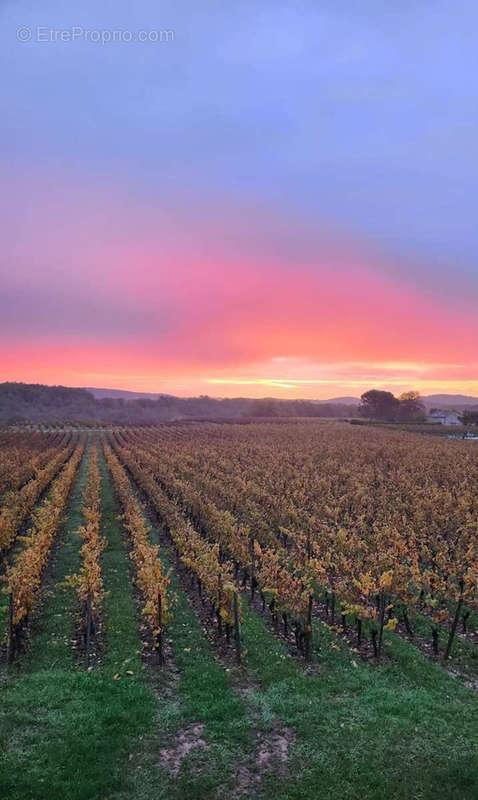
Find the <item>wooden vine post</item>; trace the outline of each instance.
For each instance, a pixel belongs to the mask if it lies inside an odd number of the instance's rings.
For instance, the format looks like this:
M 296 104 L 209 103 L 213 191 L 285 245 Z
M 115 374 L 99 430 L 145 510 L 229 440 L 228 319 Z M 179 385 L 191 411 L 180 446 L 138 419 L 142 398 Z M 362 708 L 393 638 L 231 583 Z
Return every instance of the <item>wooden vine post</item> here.
M 310 661 L 311 657 L 312 647 L 312 618 L 313 600 L 313 596 L 314 595 L 310 594 L 308 600 L 307 620 L 306 624 L 305 647 L 305 655 L 306 661 Z
M 10 664 L 13 662 L 15 655 L 15 637 L 14 614 L 14 604 L 13 595 L 11 592 L 9 595 L 9 612 L 8 631 L 7 654 L 7 663 Z
M 405 607 L 403 611 L 403 619 L 404 623 L 407 633 L 410 637 L 414 636 L 413 630 L 411 626 L 408 614 L 407 608 Z
M 362 622 L 361 618 L 357 617 L 356 621 L 357 633 L 357 646 L 359 647 L 361 646 L 362 638 Z
M 432 627 L 431 627 L 433 651 L 434 655 L 439 656 L 439 632 L 437 624 L 433 623 Z
M 91 594 L 88 594 L 86 605 L 86 621 L 85 644 L 85 658 L 86 666 L 89 667 L 90 648 L 92 629 L 92 621 L 91 598 Z
M 385 594 L 382 592 L 379 599 L 379 633 L 377 653 L 377 658 L 380 658 L 382 649 L 383 634 L 385 619 L 385 613 L 386 601 Z
M 251 561 L 251 565 L 250 569 L 251 573 L 250 577 L 251 583 L 251 599 L 254 600 L 255 588 L 255 582 L 256 584 L 255 575 L 255 561 L 254 538 L 252 534 L 249 538 L 249 552 Z
M 233 607 L 234 629 L 234 637 L 235 647 L 236 661 L 239 665 L 241 662 L 241 646 L 240 623 L 238 592 L 234 590 L 233 597 Z
M 335 621 L 335 608 L 336 600 L 335 593 L 333 590 L 331 593 L 331 601 L 330 605 L 331 613 L 331 619 L 333 625 Z
M 463 583 L 463 579 L 460 583 L 460 596 L 458 600 L 453 621 L 452 624 L 449 635 L 446 648 L 443 657 L 444 661 L 448 659 L 450 655 L 453 642 L 456 631 L 460 617 L 461 612 L 463 605 L 464 581 Z
M 159 664 L 162 666 L 164 663 L 163 640 L 163 619 L 162 596 L 160 590 L 158 593 L 158 632 L 156 640 L 156 644 Z
M 222 576 L 220 571 L 218 574 L 218 600 L 216 616 L 217 616 L 218 628 L 219 635 L 223 636 L 222 635 L 222 618 L 221 614 L 222 600 Z

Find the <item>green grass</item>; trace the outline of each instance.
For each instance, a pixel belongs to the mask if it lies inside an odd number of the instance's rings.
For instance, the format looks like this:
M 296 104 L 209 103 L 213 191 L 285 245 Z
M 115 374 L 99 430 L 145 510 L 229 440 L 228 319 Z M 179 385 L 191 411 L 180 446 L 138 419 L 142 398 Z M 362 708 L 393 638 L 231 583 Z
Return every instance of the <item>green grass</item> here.
M 248 665 L 261 687 L 255 698 L 258 705 L 269 709 L 289 725 L 296 735 L 291 762 L 291 780 L 279 790 L 271 781 L 267 796 L 288 799 L 330 797 L 399 800 L 433 800 L 470 800 L 478 796 L 478 704 L 475 696 L 455 680 L 449 678 L 440 666 L 432 664 L 411 645 L 395 636 L 387 636 L 386 652 L 393 659 L 385 666 L 373 668 L 362 662 L 321 625 L 318 664 L 308 673 L 289 657 L 282 643 L 268 630 L 255 612 L 245 612 L 244 634 L 248 652 Z

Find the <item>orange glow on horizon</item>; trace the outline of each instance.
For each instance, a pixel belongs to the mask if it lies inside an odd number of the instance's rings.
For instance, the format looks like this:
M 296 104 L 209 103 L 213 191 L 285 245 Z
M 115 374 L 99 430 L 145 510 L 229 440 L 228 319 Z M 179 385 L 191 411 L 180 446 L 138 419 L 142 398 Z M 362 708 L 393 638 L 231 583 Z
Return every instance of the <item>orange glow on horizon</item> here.
M 259 213 L 245 228 L 240 216 L 235 239 L 230 232 L 231 222 L 223 208 L 203 208 L 195 222 L 159 212 L 136 198 L 133 208 L 127 194 L 108 186 L 90 188 L 86 181 L 50 180 L 43 185 L 38 176 L 26 176 L 23 193 L 19 191 L 20 178 L 15 176 L 16 191 L 6 193 L 19 203 L 14 216 L 23 221 L 13 236 L 5 223 L 5 262 L 11 266 L 4 279 L 4 300 L 0 299 L 0 379 L 194 396 L 199 394 L 297 397 L 320 399 L 340 395 L 356 395 L 374 386 L 398 392 L 414 388 L 424 393 L 440 392 L 478 394 L 478 318 L 465 290 L 451 302 L 445 292 L 421 287 L 353 240 L 311 237 L 306 254 L 299 260 L 291 243 L 278 253 L 264 232 L 270 229 L 271 219 L 262 227 Z M 26 196 L 29 202 L 28 213 L 22 211 Z
M 87 365 L 84 371 L 72 368 L 71 363 L 58 361 L 53 370 L 49 359 L 43 369 L 32 363 L 19 371 L 18 367 L 2 371 L 1 380 L 18 381 L 56 385 L 118 389 L 135 392 L 162 393 L 183 396 L 195 396 L 203 394 L 220 397 L 248 396 L 253 397 L 275 396 L 286 399 L 312 399 L 323 400 L 339 396 L 358 396 L 370 388 L 386 389 L 396 394 L 412 389 L 418 390 L 423 394 L 445 393 L 478 396 L 478 379 L 470 379 L 463 376 L 450 377 L 446 369 L 439 366 L 411 365 L 406 362 L 394 364 L 375 362 L 357 365 L 349 364 L 308 364 L 308 368 L 322 372 L 322 377 L 300 377 L 287 375 L 287 368 L 282 377 L 274 364 L 275 372 L 266 377 L 255 375 L 257 369 L 264 369 L 266 365 L 249 365 L 239 377 L 226 373 L 207 378 L 202 374 L 182 374 L 179 369 L 173 374 L 158 374 L 154 371 L 143 373 L 88 371 Z M 453 370 L 468 371 L 453 364 Z M 360 369 L 364 374 L 359 377 L 354 373 Z

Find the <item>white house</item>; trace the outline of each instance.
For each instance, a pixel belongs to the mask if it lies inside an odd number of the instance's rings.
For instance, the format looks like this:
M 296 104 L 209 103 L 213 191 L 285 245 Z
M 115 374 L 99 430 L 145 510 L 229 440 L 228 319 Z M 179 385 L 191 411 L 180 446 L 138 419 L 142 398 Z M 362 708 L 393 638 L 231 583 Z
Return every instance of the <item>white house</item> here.
M 428 413 L 428 421 L 432 423 L 438 424 L 449 425 L 457 425 L 461 424 L 460 416 L 457 412 L 453 411 L 449 411 L 434 409 Z

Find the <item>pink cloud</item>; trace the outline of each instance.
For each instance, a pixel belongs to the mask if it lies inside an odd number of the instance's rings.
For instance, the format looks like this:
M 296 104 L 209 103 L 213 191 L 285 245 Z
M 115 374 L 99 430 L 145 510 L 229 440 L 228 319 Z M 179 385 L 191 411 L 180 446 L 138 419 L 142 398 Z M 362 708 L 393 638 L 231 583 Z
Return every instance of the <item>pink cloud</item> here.
M 282 357 L 320 364 L 402 362 L 433 364 L 434 374 L 463 382 L 463 368 L 474 364 L 478 322 L 465 303 L 462 308 L 420 290 L 409 281 L 394 279 L 373 253 L 367 254 L 363 244 L 322 235 L 311 252 L 295 254 L 289 242 L 280 253 L 276 242 L 261 234 L 260 214 L 250 220 L 251 244 L 248 249 L 247 227 L 241 218 L 233 237 L 231 223 L 232 213 L 205 204 L 197 214 L 190 204 L 179 213 L 177 197 L 170 208 L 120 192 L 117 187 L 50 178 L 43 182 L 35 175 L 23 181 L 17 177 L 11 183 L 9 213 L 4 213 L 4 267 L 0 355 L 5 379 L 12 377 L 53 382 L 139 386 L 145 380 L 197 387 L 205 373 L 212 377 L 240 369 L 253 374 L 255 367 Z M 264 221 L 264 231 L 270 231 L 270 220 Z

